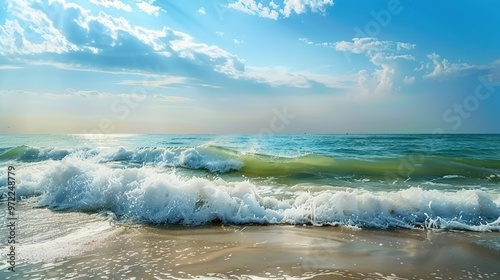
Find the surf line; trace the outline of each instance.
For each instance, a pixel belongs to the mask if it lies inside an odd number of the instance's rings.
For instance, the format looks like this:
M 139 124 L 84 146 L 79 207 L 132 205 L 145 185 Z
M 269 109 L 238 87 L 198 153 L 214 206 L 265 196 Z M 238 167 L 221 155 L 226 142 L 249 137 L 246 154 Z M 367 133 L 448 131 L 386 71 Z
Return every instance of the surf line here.
M 6 269 L 12 272 L 15 272 L 16 258 L 16 250 L 15 246 L 16 242 L 16 224 L 17 218 L 15 214 L 16 200 L 15 192 L 16 188 L 15 169 L 13 166 L 8 166 L 8 183 L 7 190 L 8 188 L 7 203 L 7 223 L 6 227 L 8 228 L 7 252 L 7 262 L 9 267 Z

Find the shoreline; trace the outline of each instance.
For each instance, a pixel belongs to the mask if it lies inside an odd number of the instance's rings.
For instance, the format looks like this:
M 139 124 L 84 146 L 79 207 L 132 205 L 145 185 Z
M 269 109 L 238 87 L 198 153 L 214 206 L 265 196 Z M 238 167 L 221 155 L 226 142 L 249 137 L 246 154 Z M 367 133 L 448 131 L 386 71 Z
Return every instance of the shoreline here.
M 75 238 L 71 248 L 78 248 L 78 252 L 63 256 L 43 260 L 43 255 L 50 255 L 51 248 L 47 246 L 31 246 L 30 253 L 35 259 L 20 261 L 16 273 L 8 274 L 3 269 L 0 274 L 7 279 L 14 279 L 18 277 L 42 278 L 51 277 L 75 279 L 80 277 L 139 278 L 153 278 L 166 279 L 170 278 L 253 279 L 449 279 L 493 279 L 498 276 L 498 267 L 500 263 L 500 235 L 496 232 L 466 232 L 439 230 L 418 230 L 394 229 L 390 230 L 352 229 L 341 227 L 327 227 L 276 225 L 257 226 L 217 225 L 194 227 L 175 226 L 129 225 L 114 224 L 101 218 L 101 222 L 110 226 L 84 238 Z M 71 233 L 62 238 L 72 240 Z M 82 234 L 80 229 L 75 235 Z

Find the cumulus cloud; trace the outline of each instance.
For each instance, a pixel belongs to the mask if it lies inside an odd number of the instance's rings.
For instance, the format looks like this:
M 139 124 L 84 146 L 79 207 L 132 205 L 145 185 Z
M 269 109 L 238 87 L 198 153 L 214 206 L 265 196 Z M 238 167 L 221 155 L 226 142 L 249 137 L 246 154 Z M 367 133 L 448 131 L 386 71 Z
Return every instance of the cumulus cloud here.
M 280 6 L 275 3 L 273 2 L 275 1 L 271 1 L 269 4 L 269 5 L 272 9 L 277 10 L 279 7 Z
M 330 44 L 333 48 L 339 51 L 350 52 L 356 54 L 366 54 L 372 56 L 377 53 L 393 49 L 395 44 L 391 41 L 380 41 L 375 38 L 371 37 L 366 37 L 364 38 L 353 38 L 351 42 L 345 41 L 341 41 Z M 396 43 L 399 45 L 404 43 Z
M 424 78 L 433 78 L 454 73 L 475 68 L 478 68 L 465 63 L 451 63 L 446 59 L 441 59 L 440 54 L 432 53 L 426 56 L 431 62 L 427 63 L 426 68 L 428 69 L 432 69 L 432 72 L 428 73 L 429 74 L 424 75 Z
M 160 68 L 164 72 L 178 76 L 187 75 L 203 75 L 209 77 L 218 73 L 230 78 L 238 77 L 244 69 L 244 61 L 237 56 L 217 46 L 198 42 L 188 34 L 176 31 L 168 27 L 157 30 L 131 24 L 126 18 L 113 16 L 103 11 L 93 13 L 76 4 L 67 3 L 63 0 L 51 1 L 43 7 L 31 1 L 20 0 L 9 4 L 7 9 L 12 16 L 6 19 L 4 24 L 0 25 L 0 55 L 8 55 L 12 58 L 47 62 L 79 65 L 83 67 L 97 69 L 128 69 L 143 70 L 149 68 Z M 37 36 L 36 42 L 28 35 L 28 31 Z M 97 0 L 95 3 L 103 4 Z
M 228 5 L 228 7 L 245 13 L 250 15 L 254 15 L 265 18 L 276 20 L 278 19 L 279 15 L 278 11 L 276 9 L 276 4 L 273 2 L 267 6 L 262 3 L 258 3 L 254 0 L 239 0 L 235 2 Z
M 153 5 L 154 1 L 143 1 L 141 2 L 137 2 L 136 4 L 139 9 L 144 12 L 150 15 L 159 16 L 159 13 L 161 9 L 160 7 L 156 6 Z
M 490 71 L 493 67 L 490 65 L 477 66 L 464 63 L 453 63 L 437 54 L 432 53 L 418 59 L 413 55 L 417 45 L 405 42 L 384 41 L 371 37 L 364 38 L 354 38 L 350 41 L 342 41 L 331 43 L 325 43 L 315 44 L 304 38 L 298 39 L 302 42 L 330 48 L 350 54 L 358 54 L 365 55 L 370 63 L 374 65 L 375 69 L 372 72 L 364 70 L 359 71 L 358 76 L 359 76 L 358 83 L 367 92 L 373 92 L 378 93 L 399 90 L 401 86 L 408 85 L 412 85 L 416 82 L 415 72 L 428 71 L 420 76 L 425 79 L 454 75 L 466 75 L 472 71 L 477 71 L 481 70 Z
M 320 44 L 333 48 L 338 51 L 356 54 L 362 54 L 366 55 L 371 63 L 377 67 L 372 73 L 368 73 L 365 69 L 359 72 L 358 84 L 368 92 L 372 92 L 379 93 L 391 91 L 394 87 L 397 78 L 401 79 L 404 84 L 410 84 L 408 79 L 402 77 L 402 75 L 396 75 L 396 71 L 398 67 L 397 60 L 414 61 L 415 57 L 410 54 L 400 54 L 401 51 L 413 50 L 416 46 L 413 44 L 402 42 L 382 41 L 372 37 L 364 38 L 353 38 L 351 42 L 345 41 L 341 41 L 332 43 Z
M 415 48 L 417 46 L 414 44 L 398 42 L 396 43 L 397 45 L 397 50 L 399 51 L 403 49 L 410 50 Z
M 11 2 L 7 7 L 9 11 L 16 14 L 18 18 L 12 19 L 6 19 L 5 24 L 0 25 L 0 55 L 15 54 L 37 54 L 46 52 L 59 54 L 78 49 L 76 45 L 68 41 L 62 34 L 60 30 L 54 27 L 50 18 L 43 11 L 34 8 L 26 1 Z M 38 38 L 40 42 L 36 42 L 27 39 L 27 37 Z
M 283 8 L 280 9 L 281 6 L 272 1 L 265 5 L 263 1 L 249 0 L 239 0 L 228 5 L 228 7 L 248 14 L 270 19 L 277 20 L 281 16 L 284 18 L 290 17 L 293 13 L 298 14 L 306 13 L 307 11 L 325 13 L 327 8 L 334 5 L 333 0 L 285 0 L 282 2 Z
M 358 71 L 357 76 L 358 76 L 357 83 L 360 88 L 366 93 L 386 93 L 396 89 L 396 84 L 410 84 L 410 80 L 404 81 L 405 77 L 400 71 L 400 64 L 405 61 L 415 62 L 416 58 L 409 52 L 416 48 L 416 45 L 410 43 L 379 40 L 373 37 L 367 37 L 363 38 L 354 38 L 350 41 L 327 42 L 317 43 L 313 42 L 306 38 L 299 38 L 298 40 L 308 45 L 312 45 L 329 48 L 348 54 L 358 54 L 366 56 L 371 64 L 376 68 L 370 71 L 365 69 Z
M 319 12 L 324 13 L 328 7 L 333 6 L 333 0 L 284 0 L 284 7 L 281 11 L 285 17 L 289 17 L 292 13 L 300 14 L 305 13 L 308 9 L 314 12 Z

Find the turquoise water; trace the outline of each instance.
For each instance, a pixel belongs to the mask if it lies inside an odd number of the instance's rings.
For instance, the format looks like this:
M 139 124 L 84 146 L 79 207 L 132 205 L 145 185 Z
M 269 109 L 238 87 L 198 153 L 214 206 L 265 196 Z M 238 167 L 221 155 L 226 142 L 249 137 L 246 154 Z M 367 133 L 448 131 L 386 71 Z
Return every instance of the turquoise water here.
M 140 223 L 181 224 L 195 225 L 216 222 L 243 224 L 296 224 L 335 225 L 365 228 L 447 228 L 480 231 L 500 230 L 500 135 L 223 135 L 5 135 L 0 137 L 0 167 L 6 172 L 0 172 L 0 185 L 7 186 L 6 166 L 15 166 L 18 185 L 15 195 L 20 199 L 35 199 L 38 207 L 47 207 L 54 210 L 87 211 L 108 214 L 114 219 Z M 0 192 L 4 199 L 8 191 L 4 186 Z

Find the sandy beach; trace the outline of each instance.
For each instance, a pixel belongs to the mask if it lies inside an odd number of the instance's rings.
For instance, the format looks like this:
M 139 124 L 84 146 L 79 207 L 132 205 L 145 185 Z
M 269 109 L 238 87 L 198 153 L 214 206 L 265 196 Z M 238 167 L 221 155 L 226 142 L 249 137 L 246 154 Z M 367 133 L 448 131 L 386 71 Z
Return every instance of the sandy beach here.
M 41 232 L 25 230 L 25 236 L 20 239 L 19 252 L 20 261 L 14 274 L 3 269 L 0 275 L 6 279 L 28 278 L 33 279 L 63 278 L 72 279 L 98 278 L 109 279 L 336 279 L 497 279 L 500 262 L 500 238 L 498 233 L 445 231 L 441 230 L 386 230 L 352 229 L 344 227 L 324 227 L 279 225 L 267 226 L 243 226 L 215 224 L 198 227 L 137 225 L 132 223 L 120 224 L 95 214 L 55 212 L 27 206 L 25 210 L 26 224 L 38 219 L 51 217 L 42 227 L 48 230 Z

